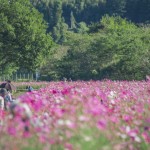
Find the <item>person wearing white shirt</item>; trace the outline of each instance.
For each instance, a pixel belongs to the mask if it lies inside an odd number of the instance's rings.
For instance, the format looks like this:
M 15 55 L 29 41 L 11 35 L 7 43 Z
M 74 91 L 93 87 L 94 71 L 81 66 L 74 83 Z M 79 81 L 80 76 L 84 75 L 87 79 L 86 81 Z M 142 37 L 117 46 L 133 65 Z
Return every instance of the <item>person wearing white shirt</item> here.
M 13 102 L 11 95 L 11 93 L 4 88 L 1 88 L 0 91 L 0 95 L 4 100 L 4 109 L 7 110 L 7 107 L 9 103 Z
M 0 110 L 3 110 L 4 108 L 4 99 L 1 95 L 0 97 Z
M 4 99 L 1 95 L 0 98 L 0 127 L 3 123 L 3 118 L 2 115 L 3 117 L 4 104 Z

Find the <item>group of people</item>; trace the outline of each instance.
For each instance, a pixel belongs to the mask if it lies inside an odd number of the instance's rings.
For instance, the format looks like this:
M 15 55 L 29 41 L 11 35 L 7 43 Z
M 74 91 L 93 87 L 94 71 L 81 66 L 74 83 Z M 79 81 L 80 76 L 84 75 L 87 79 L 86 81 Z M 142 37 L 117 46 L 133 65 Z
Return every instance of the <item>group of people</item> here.
M 0 91 L 0 108 L 1 110 L 5 110 L 9 109 L 7 108 L 9 104 L 10 104 L 15 101 L 13 97 L 12 96 L 12 92 L 15 91 L 16 91 L 16 87 L 12 84 L 10 80 L 7 80 L 7 81 L 1 84 L 0 87 L 1 88 Z M 28 92 L 32 92 L 34 89 L 30 86 L 26 86 L 27 93 Z
M 21 113 L 16 111 L 18 107 L 23 109 L 24 111 L 24 113 L 22 115 L 22 121 L 25 122 L 30 119 L 31 113 L 30 109 L 27 104 L 20 102 L 22 101 L 18 99 L 14 99 L 12 96 L 13 91 L 16 90 L 15 86 L 12 84 L 10 80 L 5 81 L 7 82 L 1 84 L 0 87 L 0 125 L 2 124 L 3 120 L 3 112 L 5 112 L 5 111 L 9 113 L 14 117 L 19 114 L 16 113 Z M 26 89 L 29 92 L 33 91 L 33 88 L 31 86 L 27 86 Z
M 13 102 L 12 91 L 17 89 L 15 88 L 16 87 L 12 84 L 10 80 L 8 80 L 4 83 L 2 83 L 0 87 L 1 87 L 0 92 L 0 109 L 3 110 L 3 109 L 7 110 L 7 108 L 8 104 L 9 104 Z

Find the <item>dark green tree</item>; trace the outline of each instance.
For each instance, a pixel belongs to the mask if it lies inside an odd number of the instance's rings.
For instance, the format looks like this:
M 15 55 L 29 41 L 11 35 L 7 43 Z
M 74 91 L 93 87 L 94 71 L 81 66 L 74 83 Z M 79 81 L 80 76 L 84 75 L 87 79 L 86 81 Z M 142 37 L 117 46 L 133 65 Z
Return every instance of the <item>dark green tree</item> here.
M 58 68 L 57 72 L 59 76 L 64 77 L 71 78 L 75 80 L 80 79 L 84 80 L 95 79 L 99 79 L 108 78 L 118 80 L 131 80 L 135 79 L 139 80 L 144 79 L 147 74 L 150 74 L 149 65 L 150 65 L 149 56 L 150 41 L 147 39 L 150 39 L 150 28 L 146 27 L 138 27 L 132 23 L 127 21 L 127 20 L 120 17 L 111 17 L 107 15 L 101 19 L 100 26 L 104 27 L 100 29 L 99 28 L 98 33 L 89 34 L 91 35 L 85 34 L 80 34 L 70 33 L 68 37 L 68 43 L 69 49 L 67 55 L 63 57 L 63 58 L 58 65 L 59 70 Z
M 126 11 L 126 0 L 107 0 L 106 5 L 106 6 L 105 10 L 107 14 L 111 15 L 115 15 L 124 16 Z
M 76 22 L 84 22 L 88 25 L 92 23 L 93 22 L 97 22 L 101 19 L 103 15 L 108 14 L 112 16 L 113 15 L 118 15 L 132 21 L 136 23 L 142 23 L 149 22 L 150 18 L 150 1 L 148 0 L 60 0 L 31 0 L 32 4 L 41 12 L 43 13 L 45 19 L 48 23 L 49 26 L 48 31 L 52 32 L 54 25 L 55 27 L 60 17 L 65 19 L 65 23 L 70 27 L 70 15 L 72 11 Z
M 69 32 L 67 35 L 67 39 L 68 39 L 66 44 L 69 46 L 67 53 L 67 55 L 65 56 L 59 61 L 58 66 L 58 72 L 62 79 L 64 77 L 68 78 L 72 78 L 74 80 L 81 79 L 85 79 L 87 80 L 91 78 L 92 70 L 93 69 L 91 65 L 92 65 L 91 60 L 90 54 L 89 56 L 87 52 L 87 51 L 90 46 L 91 41 L 94 40 L 87 34 L 80 34 Z
M 126 16 L 126 17 L 133 21 L 133 22 L 140 23 L 144 23 L 149 22 L 150 18 L 150 1 L 148 0 L 127 0 L 126 11 L 127 9 Z

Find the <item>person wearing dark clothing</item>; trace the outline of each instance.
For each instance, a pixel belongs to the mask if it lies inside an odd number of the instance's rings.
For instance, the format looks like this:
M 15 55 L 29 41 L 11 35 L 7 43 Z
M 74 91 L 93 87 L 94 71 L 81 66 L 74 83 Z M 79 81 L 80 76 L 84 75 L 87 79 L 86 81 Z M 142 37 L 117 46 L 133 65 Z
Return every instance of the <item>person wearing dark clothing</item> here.
M 31 86 L 27 86 L 26 88 L 28 92 L 32 92 L 34 90 Z
M 6 111 L 7 109 L 8 103 L 12 103 L 13 102 L 12 98 L 11 93 L 4 88 L 1 88 L 0 91 L 0 96 L 3 97 L 4 101 L 4 107 Z
M 16 87 L 12 84 L 10 80 L 5 81 L 7 82 L 1 84 L 0 87 L 0 88 L 4 88 L 11 93 L 13 92 L 11 91 L 16 91 Z

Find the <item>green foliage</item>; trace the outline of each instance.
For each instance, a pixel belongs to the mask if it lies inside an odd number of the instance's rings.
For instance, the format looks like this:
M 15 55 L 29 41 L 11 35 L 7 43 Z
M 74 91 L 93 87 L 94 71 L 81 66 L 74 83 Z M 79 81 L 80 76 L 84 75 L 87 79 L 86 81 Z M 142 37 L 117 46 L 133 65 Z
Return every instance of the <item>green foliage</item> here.
M 115 15 L 124 16 L 126 12 L 126 4 L 127 0 L 107 0 L 106 7 L 105 9 L 107 10 L 105 10 L 107 14 L 112 15 L 112 14 Z
M 100 24 L 103 28 L 97 33 L 91 34 L 90 35 L 86 34 L 82 34 L 68 33 L 68 42 L 66 43 L 69 47 L 67 55 L 63 57 L 61 61 L 58 61 L 57 72 L 61 78 L 65 77 L 67 78 L 71 78 L 74 80 L 81 79 L 85 80 L 94 79 L 99 79 L 108 78 L 118 80 L 116 79 L 125 80 L 130 80 L 135 79 L 140 80 L 145 78 L 146 74 L 150 74 L 149 65 L 150 65 L 149 58 L 150 41 L 147 39 L 150 39 L 150 34 L 146 34 L 150 32 L 150 28 L 146 27 L 138 27 L 124 19 L 120 17 L 110 17 L 106 15 L 101 20 Z
M 32 4 L 41 12 L 45 15 L 44 16 L 45 20 L 49 23 L 49 31 L 52 31 L 53 28 L 57 23 L 60 18 L 64 18 L 65 19 L 65 23 L 71 28 L 75 28 L 75 22 L 86 22 L 84 23 L 89 24 L 92 22 L 97 22 L 101 19 L 103 15 L 107 14 L 112 15 L 116 15 L 124 17 L 137 23 L 144 23 L 150 20 L 150 1 L 148 0 L 142 0 L 144 1 L 138 0 L 39 0 L 31 0 Z
M 33 70 L 41 63 L 42 58 L 48 55 L 52 44 L 52 40 L 49 34 L 46 34 L 46 29 L 47 27 L 45 22 L 43 21 L 42 16 L 31 4 L 29 0 L 23 0 L 25 1 L 19 0 L 14 1 L 12 0 L 9 1 L 5 0 L 0 0 L 0 54 L 0 60 L 1 58 L 0 65 L 1 67 L 3 72 L 8 69 L 6 68 L 14 68 L 10 71 L 14 71 L 18 68 L 24 69 Z
M 49 80 L 57 80 L 61 78 L 60 75 L 60 73 L 58 69 L 58 64 L 61 59 L 66 55 L 68 48 L 67 46 L 57 45 L 56 44 L 54 48 L 53 46 L 52 52 L 53 50 L 53 57 L 50 57 L 46 59 L 44 64 L 40 66 L 42 67 L 39 68 L 40 74 L 40 78 L 38 79 L 42 81 L 43 80 L 51 81 Z
M 97 129 L 85 128 L 84 129 L 80 129 L 80 132 L 70 139 L 71 143 L 75 146 L 73 147 L 76 147 L 76 149 L 81 149 L 81 150 L 83 149 L 87 150 L 96 149 L 94 150 L 99 149 L 103 149 L 101 150 L 107 149 L 111 149 L 110 146 L 111 148 L 111 144 L 109 140 L 102 134 L 98 134 L 98 130 Z M 81 144 L 78 144 L 79 143 Z
M 100 66 L 96 69 L 99 70 L 102 78 L 108 77 L 112 79 L 143 79 L 147 73 L 148 74 L 149 74 L 149 70 L 146 66 L 142 65 L 141 65 L 142 60 L 147 53 L 149 48 L 149 44 L 144 42 L 148 41 L 143 39 L 145 36 L 146 29 L 137 28 L 135 25 L 119 17 L 110 17 L 106 16 L 101 20 L 101 24 L 105 27 L 104 28 L 97 36 L 95 43 L 91 45 L 93 46 L 90 48 L 95 50 L 94 51 L 97 55 L 97 61 L 96 59 L 98 65 Z M 149 62 L 146 63 L 149 64 Z
M 55 42 L 59 44 L 63 44 L 63 42 L 66 42 L 66 36 L 65 34 L 68 30 L 77 33 L 84 33 L 88 32 L 88 26 L 92 23 L 96 23 L 106 14 L 108 14 L 112 16 L 120 16 L 137 23 L 144 23 L 149 22 L 150 18 L 150 1 L 148 0 L 141 1 L 139 0 L 39 0 L 31 0 L 32 4 L 44 15 L 44 18 L 47 22 L 49 27 L 48 28 L 48 32 L 51 32 L 53 38 Z
M 59 44 L 61 44 L 66 41 L 66 32 L 68 28 L 68 26 L 65 22 L 64 24 L 64 21 L 60 21 L 62 22 L 58 22 L 55 27 L 53 27 L 52 35 L 55 42 Z
M 35 70 L 35 68 L 39 68 L 42 74 L 41 79 L 48 80 L 56 80 L 61 79 L 64 77 L 75 79 L 82 79 L 86 80 L 93 79 L 102 79 L 107 77 L 113 79 L 143 79 L 146 74 L 150 74 L 150 50 L 150 29 L 148 24 L 150 19 L 150 1 L 130 0 L 51 0 L 23 0 L 9 0 L 11 1 L 4 0 L 0 0 L 0 69 L 1 67 L 0 74 L 10 74 L 18 69 L 25 70 Z M 53 43 L 51 36 L 56 43 L 62 46 L 52 49 L 51 48 Z M 137 26 L 129 21 L 130 20 L 140 24 Z M 43 17 L 40 13 L 39 12 L 43 13 Z M 38 12 L 35 8 L 36 8 L 40 11 Z M 44 17 L 45 21 L 41 18 Z M 53 53 L 53 58 L 51 57 Z
M 87 50 L 90 44 L 92 39 L 88 34 L 84 34 L 84 35 L 72 33 L 70 32 L 67 37 L 68 41 L 66 44 L 70 46 L 68 50 L 67 55 L 63 57 L 64 58 L 60 61 L 59 62 L 58 66 L 59 70 L 60 73 L 61 71 L 61 76 L 64 77 L 68 78 L 77 79 L 80 77 L 80 79 L 89 79 L 90 74 L 89 69 L 91 68 L 90 57 L 91 56 L 87 55 Z
M 127 0 L 126 5 L 126 14 L 127 18 L 133 21 L 133 22 L 140 23 L 145 23 L 149 21 L 150 19 L 150 1 L 148 0 L 142 0 L 144 1 L 138 0 Z
M 86 24 L 85 22 L 81 22 L 79 23 L 78 24 L 78 28 L 76 30 L 77 33 L 84 34 L 88 32 L 89 30 L 89 29 Z

